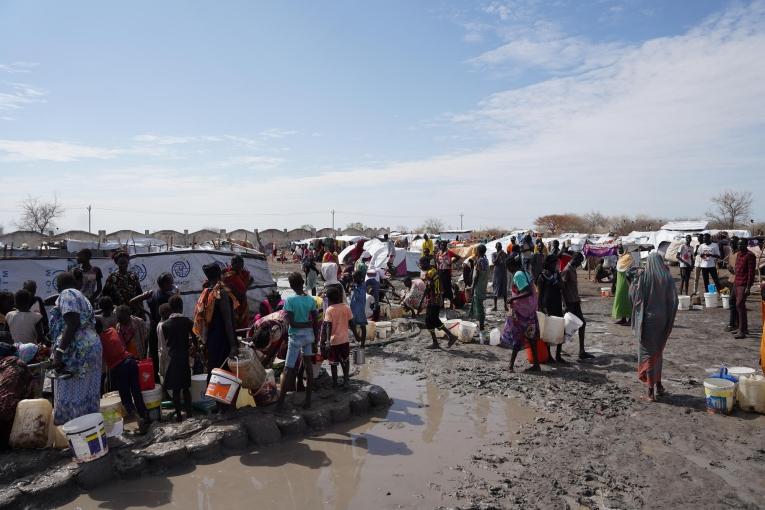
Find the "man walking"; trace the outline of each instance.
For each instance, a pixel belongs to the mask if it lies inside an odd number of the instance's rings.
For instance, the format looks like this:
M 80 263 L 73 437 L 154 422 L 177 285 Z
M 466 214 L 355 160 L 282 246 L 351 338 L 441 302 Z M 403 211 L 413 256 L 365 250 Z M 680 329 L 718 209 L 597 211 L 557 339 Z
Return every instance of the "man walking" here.
M 735 338 L 740 339 L 746 338 L 748 331 L 746 300 L 754 283 L 756 271 L 756 257 L 748 249 L 746 240 L 740 239 L 738 245 L 738 253 L 736 258 L 735 277 L 734 283 L 735 287 L 735 300 L 738 319 L 739 330 Z

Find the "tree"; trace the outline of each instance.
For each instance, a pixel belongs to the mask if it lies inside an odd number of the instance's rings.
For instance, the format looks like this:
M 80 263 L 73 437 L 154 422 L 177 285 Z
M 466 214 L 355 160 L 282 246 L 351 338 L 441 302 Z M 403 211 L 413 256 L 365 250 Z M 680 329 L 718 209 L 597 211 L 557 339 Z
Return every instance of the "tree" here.
M 420 229 L 423 233 L 437 234 L 444 230 L 444 222 L 437 218 L 430 217 L 425 219 Z
M 742 192 L 730 190 L 726 190 L 711 198 L 715 210 L 707 211 L 706 215 L 717 227 L 725 229 L 731 229 L 742 225 L 751 214 L 752 198 L 752 192 Z
M 359 222 L 353 222 L 346 225 L 345 229 L 354 229 L 359 231 L 363 231 L 367 228 L 363 223 Z
M 604 215 L 597 211 L 592 211 L 587 213 L 582 216 L 583 223 L 586 229 L 587 233 L 595 233 L 599 231 L 607 228 L 608 218 Z
M 557 234 L 565 232 L 575 232 L 584 229 L 584 221 L 577 214 L 568 213 L 566 214 L 553 214 L 541 216 L 536 219 L 534 223 L 538 230 L 544 233 Z
M 313 225 L 309 224 L 304 224 L 299 227 L 299 228 L 311 232 L 315 230 L 315 228 Z
M 21 204 L 22 213 L 21 218 L 17 225 L 19 229 L 34 231 L 43 234 L 55 228 L 55 220 L 63 215 L 65 209 L 54 194 L 53 200 L 48 202 L 42 201 L 38 198 L 30 196 L 25 200 Z

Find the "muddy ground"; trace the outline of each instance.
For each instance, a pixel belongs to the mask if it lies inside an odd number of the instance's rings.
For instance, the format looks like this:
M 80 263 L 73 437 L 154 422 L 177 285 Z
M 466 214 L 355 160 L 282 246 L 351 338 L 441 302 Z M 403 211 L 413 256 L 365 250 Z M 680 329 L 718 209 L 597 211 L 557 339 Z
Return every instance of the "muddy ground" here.
M 610 315 L 612 299 L 599 297 L 600 284 L 588 281 L 586 272 L 580 272 L 580 288 L 587 325 L 587 347 L 596 359 L 578 363 L 575 343 L 564 346 L 569 365 L 544 365 L 541 375 L 522 372 L 528 365 L 523 354 L 518 357 L 515 374 L 508 371 L 510 350 L 478 344 L 460 344 L 432 352 L 423 348 L 431 341 L 427 330 L 417 335 L 400 335 L 400 340 L 368 348 L 369 359 L 381 358 L 401 374 L 411 374 L 455 395 L 499 398 L 516 397 L 541 414 L 517 433 L 517 440 L 498 435 L 461 462 L 449 467 L 441 479 L 422 481 L 432 487 L 444 487 L 444 498 L 464 508 L 765 508 L 765 416 L 737 411 L 733 417 L 707 414 L 702 383 L 706 369 L 720 365 L 757 367 L 761 320 L 757 293 L 750 298 L 751 337 L 740 341 L 724 331 L 729 311 L 722 308 L 679 312 L 664 354 L 664 384 L 669 393 L 656 404 L 640 400 L 645 390 L 637 378 L 637 343 L 629 327 L 615 325 Z M 504 313 L 489 313 L 487 329 L 504 324 Z M 274 266 L 275 276 L 282 276 L 292 268 Z M 451 448 L 447 440 L 441 447 Z

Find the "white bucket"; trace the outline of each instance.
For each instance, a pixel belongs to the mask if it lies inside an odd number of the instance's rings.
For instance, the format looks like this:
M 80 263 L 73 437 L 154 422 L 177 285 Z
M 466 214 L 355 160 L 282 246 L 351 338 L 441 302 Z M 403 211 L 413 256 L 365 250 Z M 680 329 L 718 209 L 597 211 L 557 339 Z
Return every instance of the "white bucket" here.
M 108 453 L 108 449 L 107 438 L 102 415 L 99 413 L 92 413 L 80 417 L 63 424 L 62 429 L 66 436 L 70 447 L 75 456 L 76 462 L 87 462 L 101 457 Z
M 462 321 L 459 319 L 450 319 L 448 320 L 442 321 L 447 330 L 448 330 L 453 334 L 459 336 L 460 325 Z M 442 338 L 446 336 L 442 329 L 436 329 L 436 335 L 438 338 Z
M 687 295 L 679 295 L 678 298 L 678 310 L 685 311 L 690 310 L 691 302 L 691 297 Z
M 551 316 L 546 316 L 545 321 L 545 327 L 543 339 L 546 343 L 553 344 L 560 344 L 564 343 L 565 321 L 563 317 Z
M 737 387 L 737 401 L 740 408 L 746 411 L 753 411 L 761 414 L 765 414 L 765 377 L 758 375 L 753 375 L 749 376 L 742 376 L 739 380 Z
M 478 324 L 473 322 L 465 321 L 461 321 L 459 331 L 459 340 L 463 343 L 468 343 L 472 342 L 472 339 L 478 329 Z
M 719 295 L 716 293 L 704 293 L 705 305 L 706 308 L 715 308 L 719 306 Z
M 722 295 L 721 294 L 722 308 L 725 309 L 729 309 L 730 307 L 730 295 L 726 294 Z
M 498 328 L 494 328 L 490 331 L 489 340 L 489 345 L 493 346 L 497 346 L 500 345 L 501 333 L 499 329 Z
M 704 380 L 704 385 L 707 410 L 712 413 L 728 414 L 732 411 L 733 407 L 735 392 L 735 383 L 727 379 L 715 378 L 708 378 Z
M 567 312 L 564 316 L 564 324 L 565 340 L 570 341 L 575 333 L 576 334 L 583 325 L 584 324 L 582 320 L 571 312 Z
M 755 370 L 754 368 L 739 366 L 734 367 L 728 367 L 728 374 L 737 378 L 744 376 L 751 376 L 755 374 Z
M 124 412 L 120 397 L 117 392 L 106 393 L 101 399 L 100 404 L 100 412 L 103 416 L 107 432 L 110 430 L 112 425 L 123 418 Z
M 212 372 L 208 386 L 207 385 L 206 395 L 214 400 L 224 404 L 231 404 L 241 384 L 241 380 L 231 373 L 215 367 Z
M 161 410 L 162 388 L 160 384 L 155 384 L 154 390 L 142 391 L 141 393 L 151 421 L 159 421 L 161 418 Z
M 379 321 L 375 323 L 376 333 L 377 338 L 381 339 L 385 339 L 389 337 L 392 332 L 392 323 L 388 321 Z
M 203 402 L 209 400 L 205 394 L 207 387 L 207 374 L 199 374 L 191 376 L 191 399 L 193 403 Z

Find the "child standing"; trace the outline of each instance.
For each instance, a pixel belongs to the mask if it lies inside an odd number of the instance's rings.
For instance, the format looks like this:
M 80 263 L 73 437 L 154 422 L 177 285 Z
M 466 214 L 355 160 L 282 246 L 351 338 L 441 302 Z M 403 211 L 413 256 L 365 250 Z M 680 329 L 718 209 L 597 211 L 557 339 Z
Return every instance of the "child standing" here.
M 324 332 L 323 345 L 329 340 L 329 359 L 333 383 L 333 387 L 337 387 L 338 374 L 336 365 L 340 364 L 343 372 L 344 386 L 347 387 L 349 382 L 349 357 L 350 353 L 349 336 L 350 329 L 358 342 L 359 338 L 354 328 L 353 313 L 348 305 L 342 302 L 342 293 L 336 286 L 327 290 L 327 295 L 330 305 L 324 315 L 324 326 L 321 330 Z
M 365 272 L 359 271 L 353 272 L 353 286 L 350 295 L 350 307 L 352 311 L 354 324 L 354 333 L 358 339 L 360 336 L 360 341 L 362 348 L 365 346 L 366 336 L 367 316 L 366 312 L 367 304 L 367 295 L 365 279 L 366 275 Z M 360 328 L 360 335 L 357 331 L 356 328 Z
M 16 309 L 6 314 L 6 320 L 12 337 L 15 343 L 45 343 L 45 338 L 42 322 L 42 315 L 37 312 L 29 311 L 34 302 L 34 299 L 31 293 L 24 289 L 21 289 L 15 293 L 15 301 Z
M 301 273 L 293 272 L 288 277 L 289 285 L 296 295 L 288 297 L 285 302 L 284 309 L 288 316 L 289 328 L 288 332 L 289 336 L 287 352 L 285 363 L 285 370 L 282 376 L 278 406 L 282 409 L 286 395 L 287 382 L 295 377 L 295 368 L 299 355 L 302 351 L 302 358 L 307 380 L 305 401 L 303 407 L 307 409 L 311 407 L 311 395 L 313 383 L 313 370 L 311 358 L 313 354 L 312 346 L 315 340 L 313 328 L 312 314 L 316 311 L 316 301 L 304 292 L 304 281 Z
M 105 329 L 112 327 L 116 327 L 117 322 L 117 318 L 114 312 L 114 306 L 111 297 L 107 296 L 101 296 L 98 301 L 100 312 L 96 316 L 102 320 Z
M 182 422 L 181 407 L 181 392 L 183 395 L 184 406 L 188 418 L 192 415 L 190 388 L 191 384 L 191 371 L 189 363 L 190 351 L 192 347 L 196 345 L 196 337 L 192 331 L 194 321 L 182 315 L 183 309 L 183 301 L 180 295 L 173 295 L 169 300 L 168 304 L 172 313 L 167 320 L 163 321 L 160 327 L 166 346 L 167 368 L 163 375 L 164 387 L 165 391 L 172 391 L 172 396 L 177 422 Z

